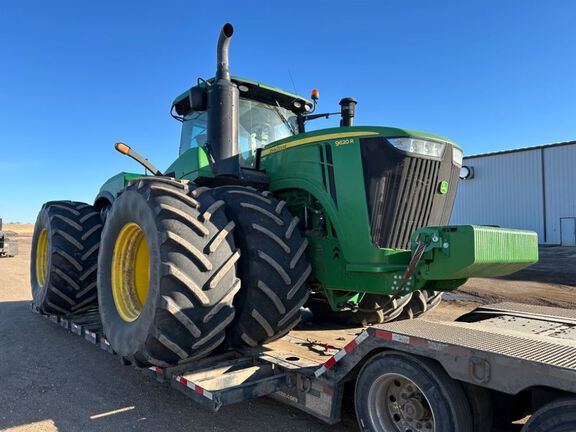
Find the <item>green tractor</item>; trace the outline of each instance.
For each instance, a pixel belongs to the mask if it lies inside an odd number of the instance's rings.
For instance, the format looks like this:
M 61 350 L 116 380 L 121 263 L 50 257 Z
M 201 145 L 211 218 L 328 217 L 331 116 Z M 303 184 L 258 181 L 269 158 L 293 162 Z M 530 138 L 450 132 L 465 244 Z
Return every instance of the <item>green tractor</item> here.
M 216 78 L 202 81 L 174 100 L 172 115 L 182 123 L 179 157 L 163 172 L 126 145 L 118 142 L 116 149 L 140 162 L 151 175 L 122 172 L 103 185 L 93 205 L 67 201 L 46 202 L 37 218 L 32 248 L 31 281 L 35 306 L 46 312 L 71 316 L 98 310 L 105 333 L 115 351 L 139 367 L 173 365 L 206 356 L 215 350 L 245 345 L 256 346 L 282 337 L 300 322 L 302 307 L 308 307 L 318 320 L 354 326 L 418 317 L 438 304 L 443 292 L 454 290 L 472 276 L 497 276 L 511 273 L 538 261 L 536 233 L 480 226 L 448 226 L 462 163 L 462 150 L 449 140 L 430 134 L 395 128 L 354 126 L 356 100 L 342 98 L 340 113 L 315 114 L 318 95 L 314 90 L 311 100 L 255 81 L 229 76 L 228 50 L 233 27 L 226 23 L 218 40 Z M 306 132 L 307 122 L 334 114 L 341 115 L 340 127 Z

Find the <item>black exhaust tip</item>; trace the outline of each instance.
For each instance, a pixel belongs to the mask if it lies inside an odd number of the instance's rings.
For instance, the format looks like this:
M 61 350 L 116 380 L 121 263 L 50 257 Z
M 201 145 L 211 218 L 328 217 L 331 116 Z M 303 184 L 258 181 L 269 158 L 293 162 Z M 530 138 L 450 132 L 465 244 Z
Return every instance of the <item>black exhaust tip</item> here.
M 233 25 L 229 23 L 227 23 L 223 26 L 222 31 L 227 38 L 228 36 L 228 38 L 232 36 L 234 31 Z

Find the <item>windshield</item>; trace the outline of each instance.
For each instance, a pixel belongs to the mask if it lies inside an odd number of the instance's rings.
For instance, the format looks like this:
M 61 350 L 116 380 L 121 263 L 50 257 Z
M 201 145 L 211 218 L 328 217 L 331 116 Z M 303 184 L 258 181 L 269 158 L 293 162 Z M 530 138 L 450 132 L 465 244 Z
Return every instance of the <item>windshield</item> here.
M 261 148 L 272 142 L 291 136 L 298 132 L 297 117 L 294 113 L 282 107 L 269 105 L 259 102 L 241 98 L 239 108 L 239 141 L 240 165 L 244 167 L 254 167 L 256 149 Z M 206 145 L 207 139 L 207 112 L 194 112 L 186 116 L 183 123 L 180 147 L 180 155 L 191 148 Z

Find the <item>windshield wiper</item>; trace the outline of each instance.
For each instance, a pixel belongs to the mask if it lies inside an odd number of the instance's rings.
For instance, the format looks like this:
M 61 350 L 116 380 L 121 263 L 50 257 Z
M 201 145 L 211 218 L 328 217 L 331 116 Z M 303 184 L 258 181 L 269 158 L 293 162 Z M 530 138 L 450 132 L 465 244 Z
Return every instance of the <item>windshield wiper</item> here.
M 291 131 L 293 135 L 296 135 L 297 133 L 293 126 L 288 120 L 282 113 L 280 110 L 281 107 L 277 100 L 275 100 L 276 106 L 272 106 L 277 114 L 283 122 Z

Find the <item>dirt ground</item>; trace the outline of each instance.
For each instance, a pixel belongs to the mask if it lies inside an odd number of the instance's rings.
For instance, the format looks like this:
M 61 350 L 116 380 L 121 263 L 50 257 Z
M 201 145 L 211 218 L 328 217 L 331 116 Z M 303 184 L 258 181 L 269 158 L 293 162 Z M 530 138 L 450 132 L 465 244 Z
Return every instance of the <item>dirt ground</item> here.
M 0 259 L 0 430 L 13 432 L 126 431 L 156 431 L 169 429 L 173 432 L 195 430 L 199 427 L 211 431 L 339 431 L 356 430 L 352 407 L 346 405 L 342 423 L 331 427 L 302 412 L 266 398 L 222 408 L 217 414 L 207 413 L 181 394 L 151 380 L 133 368 L 122 366 L 117 359 L 30 312 L 29 264 L 32 225 L 5 225 L 4 230 L 18 233 L 20 253 L 17 257 Z M 441 305 L 428 315 L 435 319 L 453 319 L 479 305 L 507 300 L 535 304 L 576 307 L 576 248 L 542 248 L 540 261 L 537 265 L 509 277 L 496 279 L 472 279 L 457 292 L 447 294 Z

